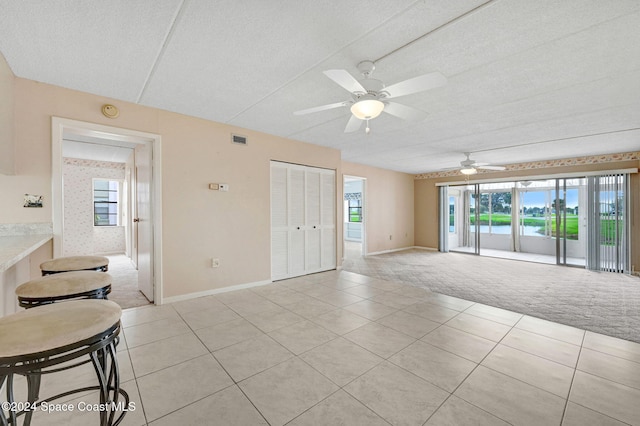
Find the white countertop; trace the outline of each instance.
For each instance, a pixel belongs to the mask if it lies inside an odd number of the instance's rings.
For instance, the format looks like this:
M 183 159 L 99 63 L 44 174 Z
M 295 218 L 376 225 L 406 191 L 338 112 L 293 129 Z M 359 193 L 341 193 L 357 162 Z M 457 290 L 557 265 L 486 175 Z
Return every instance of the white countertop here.
M 34 234 L 31 235 L 0 236 L 0 273 L 5 271 L 29 255 L 47 242 L 52 239 L 52 234 Z

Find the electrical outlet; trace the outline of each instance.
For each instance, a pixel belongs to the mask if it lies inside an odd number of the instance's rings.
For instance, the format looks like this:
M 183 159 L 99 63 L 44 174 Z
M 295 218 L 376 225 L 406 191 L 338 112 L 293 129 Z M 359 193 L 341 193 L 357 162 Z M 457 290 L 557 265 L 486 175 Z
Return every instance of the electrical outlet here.
M 211 261 L 211 266 L 212 268 L 216 268 L 220 266 L 220 259 L 216 258 L 212 258 Z

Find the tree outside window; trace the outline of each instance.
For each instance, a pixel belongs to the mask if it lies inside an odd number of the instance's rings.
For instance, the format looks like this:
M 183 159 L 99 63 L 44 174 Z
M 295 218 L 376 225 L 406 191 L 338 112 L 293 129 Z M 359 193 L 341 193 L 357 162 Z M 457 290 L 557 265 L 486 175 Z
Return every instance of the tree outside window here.
M 349 222 L 362 222 L 362 207 L 360 199 L 350 199 L 349 201 L 348 212 Z
M 94 221 L 94 226 L 117 226 L 119 218 L 119 190 L 120 182 L 109 180 L 96 180 L 93 181 Z

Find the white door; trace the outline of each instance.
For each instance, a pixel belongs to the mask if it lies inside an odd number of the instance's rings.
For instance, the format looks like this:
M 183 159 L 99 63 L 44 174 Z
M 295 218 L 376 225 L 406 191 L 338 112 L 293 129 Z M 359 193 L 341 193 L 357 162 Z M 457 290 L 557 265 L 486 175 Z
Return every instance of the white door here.
M 136 145 L 135 152 L 136 202 L 136 215 L 133 220 L 136 233 L 135 237 L 137 249 L 138 283 L 138 288 L 151 303 L 154 299 L 153 272 L 153 259 L 152 255 L 153 247 L 153 232 L 151 200 L 152 156 L 151 143 L 145 143 Z
M 271 162 L 271 225 L 272 279 L 283 279 L 336 268 L 335 203 L 335 171 L 277 162 Z
M 326 270 L 332 269 L 336 267 L 336 217 L 337 213 L 336 202 L 336 191 L 335 193 L 336 184 L 335 171 L 322 170 L 321 176 L 321 227 L 321 269 Z
M 321 269 L 321 195 L 320 180 L 321 174 L 319 170 L 309 169 L 305 169 L 305 201 L 306 207 L 305 236 L 306 244 L 305 248 L 306 258 L 306 271 L 317 271 Z
M 138 222 L 131 219 L 137 218 L 137 171 L 135 165 L 135 153 L 134 155 L 134 165 L 131 173 L 129 189 L 129 209 L 130 213 L 128 217 L 130 227 L 129 231 L 129 235 L 131 243 L 130 257 L 136 269 L 138 268 L 138 226 Z
M 305 174 L 304 167 L 298 166 L 291 166 L 288 171 L 289 173 L 288 185 L 289 189 L 289 239 L 290 243 L 289 250 L 289 275 L 294 276 L 303 275 L 306 269 L 305 228 Z

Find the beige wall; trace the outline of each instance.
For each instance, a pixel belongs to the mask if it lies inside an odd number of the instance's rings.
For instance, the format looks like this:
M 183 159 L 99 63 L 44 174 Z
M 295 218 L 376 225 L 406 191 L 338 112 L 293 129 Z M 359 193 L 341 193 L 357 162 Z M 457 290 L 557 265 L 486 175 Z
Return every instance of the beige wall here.
M 428 179 L 416 179 L 415 184 L 415 242 L 417 246 L 433 248 L 438 248 L 438 190 L 435 183 L 445 182 L 462 181 L 461 175 L 452 177 Z M 528 176 L 567 173 L 575 173 L 593 171 L 600 171 L 640 167 L 640 161 L 632 161 L 614 162 L 586 165 L 558 167 L 540 169 L 489 173 L 473 176 L 478 179 L 505 178 L 524 178 Z M 637 271 L 640 265 L 640 178 L 637 173 L 631 176 L 631 191 L 632 211 L 631 231 L 632 235 L 631 241 L 632 263 Z
M 238 284 L 270 280 L 270 159 L 339 170 L 340 166 L 340 151 L 293 141 L 269 135 L 161 111 L 158 133 L 162 135 L 163 155 L 163 223 L 165 296 L 171 296 Z M 248 146 L 233 145 L 230 141 L 231 131 L 248 137 Z M 230 188 L 229 192 L 210 191 L 207 183 L 228 183 Z M 221 266 L 215 269 L 209 268 L 210 258 L 220 258 Z
M 15 176 L 0 175 L 0 223 L 51 222 L 51 116 L 59 117 L 158 134 L 162 135 L 162 162 L 163 198 L 162 217 L 164 298 L 208 291 L 229 286 L 270 280 L 270 159 L 337 170 L 337 203 L 342 206 L 342 176 L 346 174 L 367 178 L 366 197 L 367 251 L 371 253 L 413 246 L 437 247 L 437 193 L 434 183 L 448 179 L 416 180 L 410 175 L 341 161 L 339 151 L 209 121 L 66 89 L 10 76 L 0 82 L 13 88 L 13 114 L 15 149 Z M 543 170 L 548 173 L 610 168 L 638 167 L 638 161 L 632 163 Z M 24 193 L 44 195 L 44 208 L 26 210 L 22 205 Z M 120 116 L 114 120 L 104 117 L 99 110 L 104 103 L 112 103 L 120 107 Z M 248 146 L 232 145 L 229 139 L 232 132 L 248 136 Z M 209 191 L 207 185 L 214 182 L 230 184 L 230 192 Z M 342 256 L 342 221 L 339 217 L 337 257 L 338 265 Z M 640 197 L 634 197 L 634 237 L 640 213 Z M 210 268 L 211 257 L 220 258 L 221 266 L 215 269 Z M 640 253 L 640 238 L 633 238 L 634 253 Z M 1 153 L 11 141 L 0 138 Z M 635 195 L 640 185 L 635 175 L 632 181 Z M 491 175 L 501 177 L 504 172 Z
M 16 168 L 17 176 L 0 176 L 0 192 L 2 196 L 0 223 L 51 222 L 51 120 L 52 116 L 160 134 L 162 138 L 162 170 L 163 198 L 162 217 L 164 298 L 211 290 L 229 286 L 270 280 L 270 159 L 335 169 L 340 177 L 341 159 L 338 150 L 303 143 L 231 126 L 22 79 L 15 78 Z M 23 209 L 22 205 L 23 193 L 44 194 L 43 209 Z M 101 105 L 111 103 L 121 108 L 118 119 L 108 119 L 101 114 Z M 248 136 L 248 146 L 237 146 L 229 141 L 232 132 Z M 230 192 L 208 191 L 208 183 L 229 183 Z M 209 267 L 212 256 L 220 259 L 221 267 L 214 269 Z M 337 233 L 339 239 L 343 228 L 340 223 Z M 341 182 L 337 182 L 337 193 L 341 193 Z M 343 254 L 339 243 L 338 260 Z
M 0 174 L 5 174 L 9 175 L 14 173 L 14 99 L 14 76 L 12 72 L 1 53 L 0 54 Z
M 365 191 L 365 221 L 367 253 L 372 253 L 414 246 L 414 175 L 376 168 L 348 162 L 342 162 L 342 174 L 346 175 L 366 178 Z

